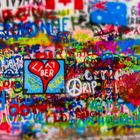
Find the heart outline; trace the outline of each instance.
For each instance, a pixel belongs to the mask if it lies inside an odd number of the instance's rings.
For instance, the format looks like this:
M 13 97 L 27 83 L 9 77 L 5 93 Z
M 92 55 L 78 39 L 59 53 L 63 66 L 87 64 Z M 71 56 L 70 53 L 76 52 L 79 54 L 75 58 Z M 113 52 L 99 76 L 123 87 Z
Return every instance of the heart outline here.
M 45 94 L 49 83 L 53 78 L 54 80 L 55 75 L 56 76 L 60 69 L 60 65 L 59 62 L 54 59 L 51 59 L 47 61 L 46 60 L 45 65 L 43 61 L 44 60 L 33 60 L 29 63 L 28 67 L 28 71 L 37 76 L 41 79 L 43 87 L 43 91 Z M 30 69 L 30 65 L 33 63 L 36 63 L 34 62 L 38 63 L 38 61 L 41 65 L 42 66 L 44 67 L 40 70 L 44 70 L 47 64 L 47 63 L 54 62 L 57 64 L 57 67 L 54 67 L 57 69 L 55 73 L 51 78 L 42 76 L 39 75 L 41 74 L 37 74 L 31 71 Z M 40 78 L 43 77 L 45 78 Z

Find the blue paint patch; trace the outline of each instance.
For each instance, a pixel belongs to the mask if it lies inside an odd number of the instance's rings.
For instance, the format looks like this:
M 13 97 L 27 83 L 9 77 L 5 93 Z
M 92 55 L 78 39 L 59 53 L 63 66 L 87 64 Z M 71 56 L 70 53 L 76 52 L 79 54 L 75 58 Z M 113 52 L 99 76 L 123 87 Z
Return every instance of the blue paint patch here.
M 121 26 L 127 26 L 127 8 L 125 4 L 124 3 L 112 2 L 107 2 L 105 5 L 106 8 L 104 9 L 91 9 L 93 10 L 90 14 L 90 19 L 91 23 L 105 24 L 109 24 Z
M 129 109 L 133 112 L 134 112 L 136 108 L 132 105 L 134 104 L 128 103 L 126 104 Z
M 0 110 L 1 111 L 5 109 L 6 97 L 6 93 L 3 89 L 3 91 L 1 91 L 0 100 L 1 105 Z
M 122 52 L 125 52 L 129 49 L 127 48 L 132 48 L 133 44 L 134 46 L 135 40 L 129 39 L 126 40 L 122 41 L 118 41 L 118 46 L 121 48 Z

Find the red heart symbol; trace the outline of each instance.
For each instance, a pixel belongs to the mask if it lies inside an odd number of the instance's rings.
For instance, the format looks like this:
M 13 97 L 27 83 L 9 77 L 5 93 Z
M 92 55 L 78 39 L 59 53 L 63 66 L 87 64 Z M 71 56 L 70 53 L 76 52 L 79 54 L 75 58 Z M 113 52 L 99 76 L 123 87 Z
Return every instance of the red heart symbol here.
M 120 80 L 115 83 L 119 84 L 117 85 L 119 89 L 119 93 L 121 98 L 126 102 L 131 102 L 129 103 L 133 104 L 134 107 L 138 107 L 140 104 L 140 81 L 139 83 L 140 79 L 140 72 L 136 72 L 134 73 L 128 74 L 130 75 L 125 74 L 122 76 L 121 76 Z
M 29 71 L 34 74 L 38 76 L 42 80 L 43 86 L 43 91 L 46 92 L 47 86 L 49 82 L 53 79 L 58 72 L 60 68 L 60 65 L 57 61 L 53 60 L 48 60 L 44 65 L 43 61 L 39 60 L 38 61 L 34 60 L 31 62 L 30 63 L 28 67 Z

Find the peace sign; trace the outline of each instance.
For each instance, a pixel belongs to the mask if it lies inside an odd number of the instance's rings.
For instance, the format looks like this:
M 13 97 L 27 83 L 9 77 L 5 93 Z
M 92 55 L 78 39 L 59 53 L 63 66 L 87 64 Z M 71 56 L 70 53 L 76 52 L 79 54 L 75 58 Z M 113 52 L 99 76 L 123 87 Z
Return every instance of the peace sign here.
M 66 87 L 67 88 L 67 92 L 72 96 L 74 97 L 79 96 L 82 92 L 82 85 L 81 81 L 77 78 L 76 78 L 69 80 Z

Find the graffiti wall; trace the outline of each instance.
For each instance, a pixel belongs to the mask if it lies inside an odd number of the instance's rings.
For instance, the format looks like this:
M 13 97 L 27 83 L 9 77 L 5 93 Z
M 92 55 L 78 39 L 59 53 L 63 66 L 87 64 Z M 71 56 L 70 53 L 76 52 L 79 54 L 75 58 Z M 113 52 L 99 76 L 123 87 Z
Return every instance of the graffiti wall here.
M 130 140 L 140 140 L 140 0 L 0 0 L 0 140 Z

